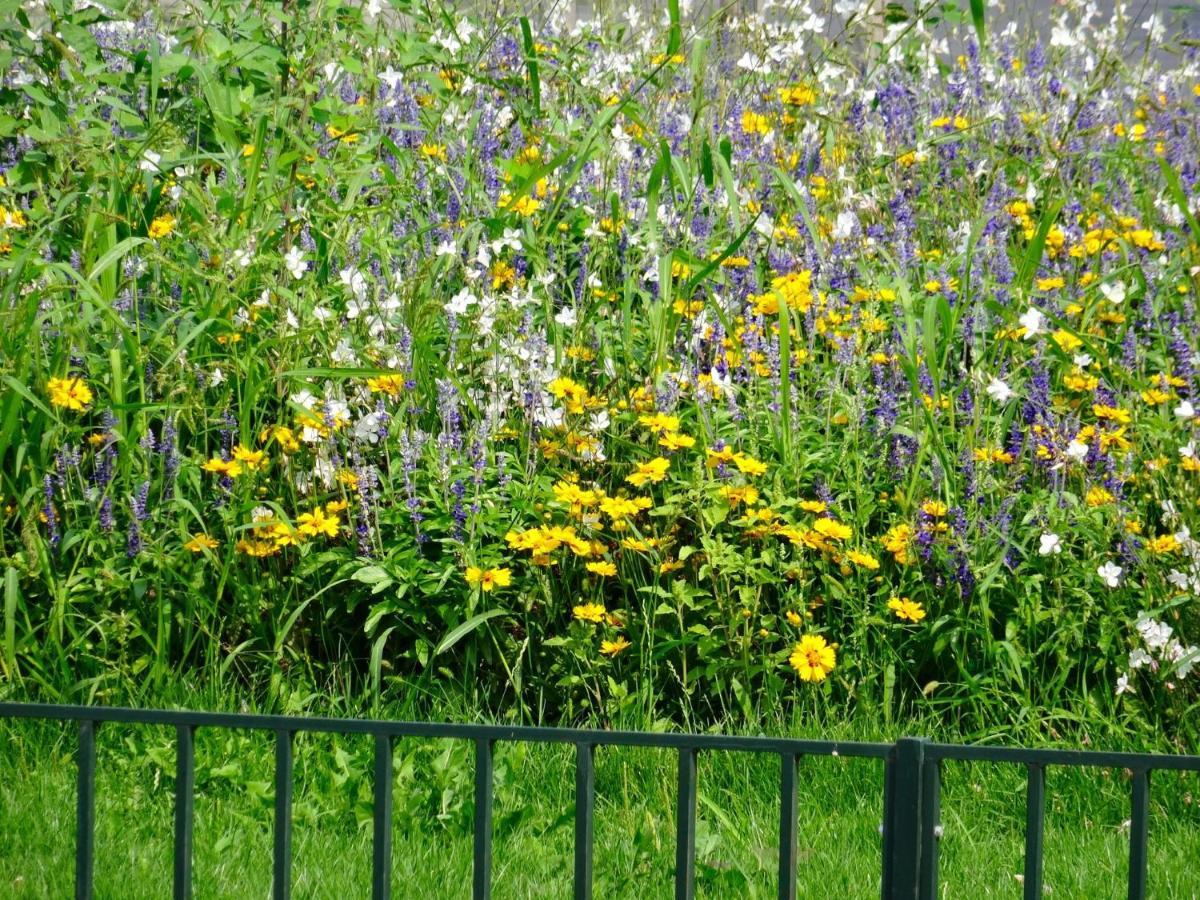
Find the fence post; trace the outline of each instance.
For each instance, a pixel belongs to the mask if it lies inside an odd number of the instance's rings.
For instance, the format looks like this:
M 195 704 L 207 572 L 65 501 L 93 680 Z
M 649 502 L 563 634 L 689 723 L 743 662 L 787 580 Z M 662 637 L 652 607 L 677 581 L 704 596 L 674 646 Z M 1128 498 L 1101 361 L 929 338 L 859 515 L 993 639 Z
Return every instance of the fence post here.
M 95 738 L 96 722 L 83 720 L 78 723 L 79 731 L 77 789 L 75 891 L 76 900 L 92 900 L 93 891 L 95 808 L 95 774 L 96 757 Z
M 192 896 L 192 873 L 193 849 L 195 760 L 194 731 L 191 725 L 176 725 L 176 769 L 174 811 L 175 832 L 174 843 L 173 895 L 176 900 L 189 900 Z
M 475 741 L 475 793 L 473 875 L 473 900 L 488 900 L 491 895 L 491 873 L 493 786 L 493 741 L 486 737 L 477 737 Z
M 697 750 L 693 747 L 680 747 L 678 755 L 678 769 L 676 841 L 675 900 L 692 900 L 695 896 L 695 857 L 697 782 Z
M 273 900 L 291 900 L 291 859 L 292 829 L 291 812 L 293 783 L 293 767 L 292 744 L 294 732 L 278 728 L 275 732 L 275 805 L 273 871 Z
M 889 766 L 884 831 L 884 854 L 882 897 L 886 900 L 923 900 L 936 895 L 936 844 L 926 847 L 928 843 L 936 841 L 936 824 L 939 790 L 936 759 L 926 760 L 927 739 L 906 737 L 897 741 Z

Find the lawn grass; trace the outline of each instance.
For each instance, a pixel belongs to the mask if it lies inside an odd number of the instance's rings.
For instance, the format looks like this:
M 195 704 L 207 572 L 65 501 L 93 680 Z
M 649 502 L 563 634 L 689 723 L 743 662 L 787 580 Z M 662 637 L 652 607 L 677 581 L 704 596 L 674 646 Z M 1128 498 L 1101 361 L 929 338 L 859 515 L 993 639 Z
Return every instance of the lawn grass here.
M 96 897 L 157 899 L 171 891 L 173 733 L 164 727 L 104 725 L 97 737 Z M 66 897 L 73 890 L 74 742 L 70 725 L 6 722 L 0 735 L 0 895 L 17 898 Z M 269 734 L 198 731 L 194 882 L 197 898 L 268 896 L 272 842 L 272 748 Z M 370 894 L 370 738 L 301 735 L 295 743 L 294 897 L 356 897 Z M 395 743 L 394 897 L 455 898 L 469 896 L 471 869 L 472 758 L 466 741 L 407 739 Z M 496 746 L 493 886 L 495 898 L 553 898 L 570 896 L 573 837 L 573 747 L 500 745 Z M 599 748 L 596 758 L 595 889 L 601 897 L 670 897 L 674 860 L 675 753 L 641 748 Z M 697 895 L 711 898 L 774 896 L 777 861 L 778 769 L 775 757 L 714 751 L 700 756 L 697 845 Z M 878 762 L 844 757 L 800 761 L 799 896 L 868 897 L 879 894 L 882 769 Z M 943 770 L 941 897 L 1018 897 L 1023 848 L 1024 772 L 1017 766 L 949 762 Z M 1050 769 L 1047 784 L 1045 883 L 1053 896 L 1097 898 L 1124 896 L 1128 849 L 1129 781 L 1121 771 Z M 1200 897 L 1200 814 L 1196 776 L 1157 773 L 1152 785 L 1150 836 L 1150 896 L 1175 898 Z M 819 735 L 843 740 L 895 738 L 851 723 L 821 730 Z

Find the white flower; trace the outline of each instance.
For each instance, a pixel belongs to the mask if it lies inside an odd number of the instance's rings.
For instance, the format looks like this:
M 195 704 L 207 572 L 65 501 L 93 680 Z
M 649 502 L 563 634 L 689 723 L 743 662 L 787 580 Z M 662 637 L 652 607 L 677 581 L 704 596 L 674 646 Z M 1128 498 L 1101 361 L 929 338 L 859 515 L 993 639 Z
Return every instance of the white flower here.
M 303 389 L 290 396 L 289 400 L 294 404 L 306 410 L 311 411 L 317 402 L 316 396 L 306 389 Z
M 343 268 L 339 273 L 339 277 L 343 285 L 349 288 L 354 298 L 361 301 L 365 298 L 367 290 L 367 283 L 365 278 L 361 272 L 351 267 Z
M 331 309 L 323 305 L 321 305 L 314 308 L 312 312 L 313 316 L 318 322 L 323 323 L 336 318 L 336 313 Z
M 1079 42 L 1074 29 L 1067 26 L 1065 20 L 1052 28 L 1051 38 L 1050 43 L 1051 47 L 1069 48 L 1075 46 Z
M 1060 554 L 1062 549 L 1061 539 L 1058 535 L 1051 533 L 1044 533 L 1040 537 L 1039 555 L 1046 556 L 1056 554 Z
M 996 402 L 1002 404 L 1006 403 L 1015 396 L 1015 392 L 1003 381 L 993 376 L 986 388 L 986 393 Z
M 1178 570 L 1173 569 L 1167 576 L 1168 582 L 1177 589 L 1187 591 L 1190 586 L 1190 580 L 1187 574 Z
M 1180 447 L 1178 450 L 1180 457 L 1190 459 L 1196 458 L 1196 443 L 1194 439 L 1185 445 Z
M 563 307 L 554 317 L 555 322 L 567 328 L 574 328 L 577 323 L 577 313 L 574 307 Z
M 1191 419 L 1196 416 L 1196 412 L 1192 403 L 1187 400 L 1182 400 L 1178 406 L 1173 411 L 1174 415 L 1181 419 Z
M 1087 444 L 1073 439 L 1068 445 L 1066 453 L 1069 458 L 1077 462 L 1081 462 L 1085 460 L 1088 454 L 1089 448 Z
M 1107 561 L 1097 569 L 1097 573 L 1108 588 L 1115 588 L 1119 586 L 1120 579 L 1123 569 L 1111 561 Z
M 1194 646 L 1190 646 L 1185 649 L 1181 648 L 1181 652 L 1179 657 L 1176 662 L 1176 673 L 1181 677 L 1185 678 L 1189 676 L 1194 668 L 1200 661 L 1200 648 Z
M 472 295 L 468 289 L 463 288 L 448 302 L 443 306 L 448 314 L 459 316 L 463 315 L 468 312 L 469 307 L 477 302 L 476 298 Z
M 1152 665 L 1153 661 L 1152 657 L 1144 649 L 1138 648 L 1130 652 L 1128 662 L 1130 669 L 1138 669 L 1147 665 Z
M 1073 364 L 1082 369 L 1086 368 L 1092 364 L 1093 360 L 1089 354 L 1083 353 L 1081 354 L 1073 355 Z
M 389 65 L 384 71 L 379 74 L 379 79 L 388 86 L 389 89 L 394 90 L 399 83 L 404 80 L 403 74 Z
M 218 386 L 224 383 L 226 379 L 222 370 L 218 367 L 212 371 L 210 378 L 210 384 L 214 387 Z
M 331 361 L 340 366 L 356 364 L 357 360 L 356 352 L 348 339 L 342 338 L 331 353 Z
M 1126 290 L 1125 285 L 1121 282 L 1116 282 L 1111 284 L 1105 283 L 1100 285 L 1100 291 L 1109 302 L 1115 305 L 1121 304 L 1126 299 Z
M 362 416 L 355 424 L 353 431 L 354 438 L 361 441 L 365 440 L 373 444 L 379 441 L 379 431 L 382 417 L 375 411 Z
M 1117 680 L 1115 694 L 1120 695 L 1129 692 L 1131 689 L 1129 683 L 1129 678 L 1127 674 L 1122 674 Z
M 139 170 L 150 172 L 158 175 L 162 170 L 159 164 L 161 160 L 161 155 L 151 150 L 147 149 L 144 153 L 139 165 Z
M 285 267 L 287 268 L 293 279 L 298 280 L 302 278 L 307 270 L 307 265 L 302 251 L 299 247 L 294 245 L 287 253 L 284 258 Z
M 834 240 L 844 240 L 851 237 L 859 225 L 859 221 L 857 216 L 852 210 L 846 210 L 839 213 L 836 219 L 831 235 Z
M 1160 650 L 1165 647 L 1170 640 L 1173 630 L 1170 626 L 1163 622 L 1154 619 L 1142 618 L 1136 624 L 1136 628 L 1149 650 Z
M 1042 332 L 1044 323 L 1044 316 L 1041 311 L 1034 307 L 1030 307 L 1018 320 L 1020 324 L 1025 330 L 1024 338 L 1028 340 Z

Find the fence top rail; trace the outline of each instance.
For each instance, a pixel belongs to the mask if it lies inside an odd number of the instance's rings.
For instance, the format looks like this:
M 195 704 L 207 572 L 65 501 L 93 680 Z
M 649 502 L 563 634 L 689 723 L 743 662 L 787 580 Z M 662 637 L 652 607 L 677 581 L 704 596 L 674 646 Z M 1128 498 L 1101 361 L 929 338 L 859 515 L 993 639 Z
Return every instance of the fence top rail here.
M 93 706 L 0 702 L 0 717 L 62 721 L 244 729 L 269 731 L 379 735 L 399 738 L 414 737 L 617 746 L 637 746 L 671 749 L 712 750 L 886 759 L 892 756 L 895 744 L 845 741 L 829 741 L 763 736 L 619 731 L 533 726 L 381 720 Z M 1048 766 L 1081 766 L 1143 770 L 1171 770 L 1200 771 L 1200 755 L 1185 755 L 950 744 L 923 741 L 927 760 L 977 761 Z
M 318 733 L 365 734 L 403 737 L 449 738 L 476 740 L 578 744 L 597 746 L 639 746 L 670 749 L 762 752 L 783 754 L 886 758 L 892 753 L 892 744 L 839 741 L 827 741 L 761 736 L 615 731 L 553 727 L 411 722 L 406 721 L 255 714 L 0 702 L 0 718 L 12 718 L 201 727 Z
M 1049 766 L 1078 766 L 1143 770 L 1169 770 L 1200 771 L 1200 755 L 1171 754 L 1057 749 L 1051 748 L 1022 748 L 981 745 L 965 745 L 930 743 L 925 748 L 926 757 L 941 760 L 997 762 Z

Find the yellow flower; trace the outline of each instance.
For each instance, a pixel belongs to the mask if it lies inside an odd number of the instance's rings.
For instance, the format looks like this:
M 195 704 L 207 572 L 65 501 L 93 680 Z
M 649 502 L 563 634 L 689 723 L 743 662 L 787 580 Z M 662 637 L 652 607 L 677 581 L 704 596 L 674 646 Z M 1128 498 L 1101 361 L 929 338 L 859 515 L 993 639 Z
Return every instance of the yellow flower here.
M 1089 507 L 1097 507 L 1114 501 L 1114 495 L 1104 488 L 1098 485 L 1090 488 L 1086 495 L 1085 500 Z
M 670 465 L 670 461 L 663 457 L 658 457 L 648 462 L 638 464 L 635 471 L 624 479 L 629 483 L 639 487 L 650 481 L 656 483 L 661 482 L 665 477 Z
M 827 540 L 840 541 L 849 539 L 853 533 L 851 527 L 830 518 L 819 518 L 813 525 L 813 530 Z
M 850 561 L 859 566 L 871 570 L 879 569 L 879 562 L 875 557 L 869 554 L 857 551 L 848 551 L 846 555 Z
M 444 145 L 433 143 L 423 143 L 418 147 L 418 151 L 424 158 L 442 162 L 447 162 L 447 151 Z
M 658 441 L 659 445 L 669 450 L 687 449 L 693 447 L 696 441 L 695 438 L 685 434 L 669 431 L 663 433 Z
M 905 565 L 911 561 L 909 554 L 909 544 L 912 534 L 911 526 L 905 523 L 901 523 L 892 527 L 880 540 L 886 550 L 892 554 L 896 564 Z
M 652 415 L 643 415 L 639 417 L 639 423 L 656 433 L 673 432 L 677 431 L 681 422 L 678 417 L 661 413 L 656 413 Z
M 214 457 L 203 464 L 202 469 L 207 472 L 214 474 L 218 474 L 234 478 L 240 475 L 243 470 L 241 465 L 237 462 L 233 460 L 223 460 L 218 457 Z
M 580 621 L 594 623 L 598 624 L 604 621 L 606 614 L 606 608 L 601 604 L 589 603 L 574 606 L 572 611 L 575 618 Z
M 615 576 L 617 571 L 614 563 L 606 561 L 594 561 L 586 564 L 587 571 L 597 575 L 608 577 Z
M 816 100 L 816 91 L 811 87 L 803 83 L 792 86 L 777 89 L 780 102 L 787 106 L 799 107 L 813 104 Z
M 92 402 L 93 398 L 92 392 L 83 379 L 77 377 L 63 378 L 57 378 L 51 377 L 47 384 L 47 389 L 52 405 L 76 411 L 81 411 Z
M 184 544 L 184 548 L 194 553 L 200 553 L 204 551 L 213 549 L 218 546 L 218 541 L 205 534 L 195 534 L 189 541 Z
M 373 393 L 385 393 L 393 399 L 399 397 L 404 389 L 405 379 L 400 375 L 384 375 L 367 379 L 368 389 Z
M 156 239 L 170 235 L 175 228 L 176 220 L 174 216 L 170 214 L 164 214 L 154 219 L 149 226 L 148 233 L 151 238 Z
M 743 133 L 749 135 L 755 134 L 763 136 L 769 134 L 772 130 L 771 119 L 767 116 L 762 114 L 756 113 L 748 109 L 743 112 L 741 120 L 741 125 Z
M 1167 534 L 1149 539 L 1146 543 L 1145 547 L 1148 552 L 1154 555 L 1162 555 L 1175 552 L 1180 548 L 1180 544 L 1173 534 Z
M 275 543 L 276 547 L 281 548 L 289 546 L 298 546 L 304 542 L 306 538 L 299 530 L 284 522 L 280 522 L 271 526 L 268 533 Z
M 652 505 L 650 498 L 642 497 L 629 498 L 617 497 L 606 497 L 600 503 L 600 510 L 612 520 L 614 527 L 624 524 L 625 520 L 636 516 L 639 511 L 649 509 Z
M 601 654 L 608 656 L 615 656 L 631 646 L 630 642 L 622 636 L 614 640 L 604 640 L 601 642 L 600 649 Z
M 926 612 L 920 603 L 912 601 L 905 597 L 893 597 L 887 602 L 888 609 L 892 610 L 898 619 L 903 621 L 918 622 L 926 617 Z
M 1078 337 L 1063 329 L 1059 329 L 1052 334 L 1052 338 L 1060 347 L 1065 352 L 1070 353 L 1082 346 L 1082 342 Z
M 752 476 L 764 475 L 767 470 L 766 464 L 742 453 L 734 454 L 733 461 L 740 472 Z
M 821 635 L 804 635 L 795 646 L 789 659 L 789 663 L 797 672 L 802 680 L 809 682 L 822 682 L 836 666 L 836 651 Z
M 1118 424 L 1129 424 L 1131 421 L 1131 416 L 1129 412 L 1120 408 L 1112 407 L 1101 404 L 1094 404 L 1092 409 L 1095 416 L 1099 419 L 1112 421 Z
M 244 539 L 237 542 L 235 549 L 239 552 L 255 558 L 262 558 L 274 555 L 279 552 L 279 547 L 269 541 Z
M 340 520 L 337 515 L 327 515 L 320 506 L 315 506 L 311 512 L 301 514 L 297 518 L 298 531 L 307 536 L 317 536 L 323 534 L 329 537 L 337 537 Z
M 252 450 L 239 443 L 233 448 L 232 457 L 244 470 L 255 471 L 264 469 L 268 461 L 265 452 Z
M 490 592 L 497 587 L 508 587 L 511 583 L 511 570 L 507 568 L 491 568 L 485 570 L 475 566 L 471 566 L 466 569 L 465 577 L 468 583 L 473 585 L 478 584 L 485 593 Z

